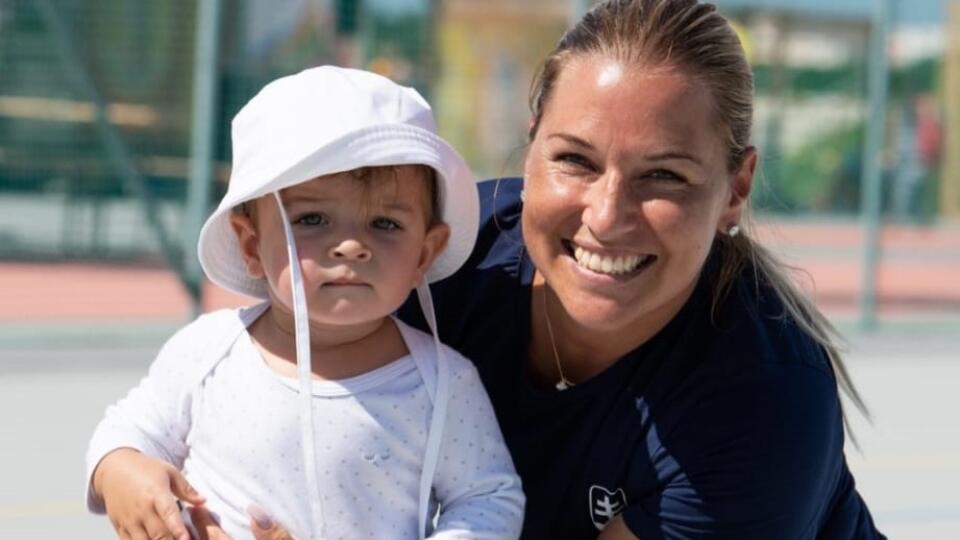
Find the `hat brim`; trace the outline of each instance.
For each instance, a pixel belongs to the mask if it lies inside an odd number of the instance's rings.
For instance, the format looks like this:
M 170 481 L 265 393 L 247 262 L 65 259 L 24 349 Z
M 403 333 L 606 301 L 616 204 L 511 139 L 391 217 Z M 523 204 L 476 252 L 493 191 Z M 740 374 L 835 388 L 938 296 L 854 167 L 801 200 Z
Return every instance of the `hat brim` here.
M 306 156 L 293 166 L 274 171 L 236 171 L 232 174 L 257 175 L 264 179 L 257 182 L 235 182 L 231 178 L 232 185 L 257 185 L 255 189 L 244 191 L 229 189 L 217 209 L 208 219 L 201 230 L 198 243 L 198 254 L 201 265 L 209 279 L 220 286 L 237 293 L 261 299 L 269 298 L 266 280 L 248 276 L 238 240 L 230 224 L 230 214 L 233 208 L 243 203 L 317 177 L 355 169 L 361 167 L 418 164 L 429 166 L 437 171 L 441 216 L 451 232 L 447 246 L 427 271 L 426 280 L 431 283 L 450 276 L 460 268 L 472 252 L 479 226 L 479 206 L 475 180 L 466 163 L 452 147 L 430 131 L 405 124 L 389 124 L 365 128 L 348 133 Z

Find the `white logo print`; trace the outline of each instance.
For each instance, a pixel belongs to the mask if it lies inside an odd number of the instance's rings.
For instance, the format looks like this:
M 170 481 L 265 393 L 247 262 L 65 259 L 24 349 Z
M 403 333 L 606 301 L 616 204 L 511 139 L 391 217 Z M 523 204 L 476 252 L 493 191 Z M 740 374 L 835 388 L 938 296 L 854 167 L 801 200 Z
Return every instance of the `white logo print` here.
M 622 511 L 627 505 L 626 497 L 623 489 L 618 489 L 612 492 L 599 485 L 592 485 L 589 491 L 590 516 L 593 523 L 598 530 L 602 530 L 610 521 L 614 517 Z

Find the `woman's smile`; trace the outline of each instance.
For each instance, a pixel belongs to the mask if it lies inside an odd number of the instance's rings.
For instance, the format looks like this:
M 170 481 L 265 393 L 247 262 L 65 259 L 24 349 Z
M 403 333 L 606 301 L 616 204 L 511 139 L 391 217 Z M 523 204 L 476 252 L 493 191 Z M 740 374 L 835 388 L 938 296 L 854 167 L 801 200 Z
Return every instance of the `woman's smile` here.
M 635 253 L 620 251 L 611 251 L 589 245 L 583 245 L 571 240 L 564 240 L 562 243 L 567 253 L 581 270 L 618 281 L 624 281 L 634 278 L 645 270 L 656 260 L 656 256 L 651 254 Z

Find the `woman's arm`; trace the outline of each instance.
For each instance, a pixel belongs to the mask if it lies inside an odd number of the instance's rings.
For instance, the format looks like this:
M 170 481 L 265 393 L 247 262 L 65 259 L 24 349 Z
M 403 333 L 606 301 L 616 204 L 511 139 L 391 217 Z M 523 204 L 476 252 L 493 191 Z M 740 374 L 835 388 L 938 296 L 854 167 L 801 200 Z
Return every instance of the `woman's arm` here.
M 698 402 L 669 433 L 662 434 L 652 458 L 661 487 L 633 501 L 621 515 L 610 535 L 621 532 L 620 522 L 636 537 L 676 540 L 706 537 L 721 539 L 758 540 L 773 538 L 813 538 L 828 516 L 843 469 L 843 434 L 836 386 L 830 374 L 816 366 L 797 363 L 752 366 L 739 373 L 720 372 L 710 375 L 715 384 L 701 390 Z

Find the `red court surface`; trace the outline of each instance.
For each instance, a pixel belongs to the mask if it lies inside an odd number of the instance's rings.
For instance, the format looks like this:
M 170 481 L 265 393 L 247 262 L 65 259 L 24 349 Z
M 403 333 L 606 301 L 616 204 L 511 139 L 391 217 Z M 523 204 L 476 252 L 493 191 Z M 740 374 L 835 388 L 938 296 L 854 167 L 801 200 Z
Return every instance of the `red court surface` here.
M 187 320 L 192 315 L 189 297 L 173 272 L 161 267 L 69 262 L 56 263 L 0 262 L 0 323 L 37 324 L 140 322 Z M 960 316 L 960 227 L 888 227 L 882 234 L 882 259 L 876 275 L 878 313 L 880 318 Z M 863 234 L 857 223 L 803 223 L 781 221 L 766 223 L 755 232 L 758 237 L 788 262 L 806 271 L 798 274 L 799 280 L 829 316 L 842 319 L 856 317 L 860 289 Z M 234 295 L 208 283 L 204 290 L 204 310 L 251 303 L 250 299 Z

